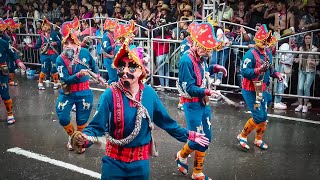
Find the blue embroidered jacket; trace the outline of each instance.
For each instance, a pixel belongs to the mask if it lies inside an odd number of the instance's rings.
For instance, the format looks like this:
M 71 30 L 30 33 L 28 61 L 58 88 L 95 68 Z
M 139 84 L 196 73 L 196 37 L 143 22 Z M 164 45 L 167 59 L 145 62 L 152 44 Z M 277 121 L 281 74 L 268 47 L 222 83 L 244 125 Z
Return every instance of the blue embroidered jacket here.
M 207 81 L 204 80 L 206 72 L 209 75 L 213 73 L 213 65 L 208 67 L 207 63 L 205 62 L 201 62 L 199 58 L 195 58 L 194 53 L 190 51 L 189 51 L 185 53 L 184 53 L 181 58 L 179 62 L 179 72 L 178 76 L 180 89 L 185 93 L 187 93 L 189 96 L 194 97 L 203 98 L 205 95 L 205 93 L 207 85 Z
M 103 43 L 102 47 L 104 51 L 105 52 L 110 55 L 113 55 L 113 52 L 114 48 L 113 48 L 115 43 L 113 37 L 113 35 L 108 31 L 107 31 L 103 34 L 102 43 Z
M 10 48 L 9 43 L 9 42 L 3 39 L 0 39 L 0 64 L 6 63 L 10 61 L 14 61 L 18 59 L 18 57 L 16 53 Z
M 243 58 L 242 66 L 241 67 L 240 71 L 243 77 L 242 86 L 243 89 L 249 91 L 255 91 L 255 89 L 252 81 L 263 80 L 264 85 L 263 86 L 263 90 L 265 90 L 266 86 L 268 86 L 270 82 L 269 77 L 275 77 L 275 75 L 276 71 L 272 68 L 271 68 L 264 73 L 259 73 L 258 75 L 255 71 L 254 72 L 255 68 L 259 68 L 265 61 L 265 56 L 260 51 L 255 48 L 251 48 L 251 49 L 247 51 Z M 266 55 L 269 59 L 270 64 L 272 64 L 272 53 L 270 49 L 266 49 Z
M 188 138 L 188 131 L 180 126 L 175 120 L 170 117 L 167 111 L 155 91 L 151 87 L 147 85 L 143 85 L 142 104 L 148 111 L 151 119 L 157 126 L 163 129 L 176 139 L 182 142 L 186 142 Z M 115 137 L 115 131 L 118 130 L 116 123 L 118 122 L 114 120 L 115 115 L 114 110 L 116 105 L 114 102 L 113 93 L 111 88 L 107 88 L 100 98 L 99 107 L 97 112 L 88 126 L 84 129 L 83 133 L 89 136 L 103 136 L 107 131 L 113 137 Z M 121 107 L 123 107 L 123 112 L 119 116 L 124 115 L 124 128 L 122 133 L 124 138 L 131 134 L 134 128 L 136 119 L 137 112 L 137 108 L 133 104 L 131 100 L 129 99 L 121 92 L 122 102 L 120 102 Z M 151 135 L 147 119 L 143 117 L 142 121 L 141 130 L 135 139 L 124 147 L 128 148 L 133 147 L 140 147 L 149 144 L 151 139 Z M 87 145 L 90 146 L 91 144 Z
M 78 72 L 80 72 L 82 68 L 83 69 L 88 69 L 87 67 L 83 65 L 78 63 L 74 63 L 74 64 L 68 59 L 63 59 L 61 55 L 57 57 L 56 62 L 56 66 L 59 74 L 60 80 L 66 84 L 76 84 L 88 81 L 90 77 L 87 76 L 81 77 Z M 78 56 L 80 61 L 83 63 L 87 64 L 88 66 L 94 73 L 98 73 L 98 68 L 95 61 L 91 55 L 88 49 L 84 48 L 81 48 Z
M 58 35 L 55 31 L 51 30 L 50 33 L 50 37 L 45 37 L 44 33 L 41 33 L 37 40 L 36 44 L 34 44 L 33 48 L 36 49 L 43 48 L 46 44 L 48 41 L 55 42 L 56 42 L 56 45 L 52 46 L 58 51 L 60 50 L 61 45 L 61 41 Z M 48 49 L 50 49 L 49 47 Z M 59 53 L 61 52 L 57 52 Z

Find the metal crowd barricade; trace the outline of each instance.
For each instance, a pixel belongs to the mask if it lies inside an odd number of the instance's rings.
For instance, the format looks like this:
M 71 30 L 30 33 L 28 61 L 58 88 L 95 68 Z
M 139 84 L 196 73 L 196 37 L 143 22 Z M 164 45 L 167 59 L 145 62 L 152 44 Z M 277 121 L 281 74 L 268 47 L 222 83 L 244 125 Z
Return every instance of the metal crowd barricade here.
M 183 40 L 179 40 L 179 33 L 181 29 L 179 29 L 179 23 L 189 23 L 193 21 L 180 21 L 178 22 L 170 23 L 153 29 L 151 36 L 152 36 L 151 41 L 153 51 L 152 57 L 154 57 L 154 62 L 152 68 L 151 84 L 158 88 L 159 87 L 166 89 L 175 89 L 175 83 L 173 83 L 177 80 L 178 68 L 178 63 L 180 59 L 180 45 Z M 241 84 L 241 77 L 239 71 L 240 67 L 240 63 L 245 52 L 248 47 L 243 41 L 242 37 L 237 45 L 233 45 L 229 47 L 230 50 L 225 65 L 228 71 L 229 76 L 223 80 L 223 83 L 219 85 L 221 87 L 225 89 L 238 89 Z M 157 50 L 154 46 L 155 42 L 157 42 L 165 44 L 169 44 L 170 48 L 167 58 L 170 66 L 170 71 L 169 75 L 159 75 L 159 69 L 161 73 L 166 64 L 166 62 L 157 63 L 157 59 L 155 55 L 155 51 Z M 221 21 L 224 30 L 226 24 L 236 26 L 243 27 L 252 31 L 256 31 L 256 30 L 245 26 L 229 22 Z M 170 81 L 169 86 L 158 86 L 159 82 L 158 81 L 159 78 L 169 79 Z M 175 36 L 170 39 L 165 39 L 165 32 L 169 30 L 173 29 Z M 211 59 L 208 62 L 210 65 Z M 217 58 L 216 56 L 211 58 Z M 201 22 L 203 21 L 199 20 Z
M 298 91 L 299 77 L 297 76 L 300 70 L 300 68 L 302 61 L 306 61 L 309 59 L 303 58 L 298 62 L 294 62 L 294 63 L 291 67 L 291 73 L 287 74 L 284 78 L 289 78 L 288 81 L 289 82 L 288 87 L 287 93 L 283 93 L 281 94 L 277 92 L 277 86 L 279 85 L 283 86 L 283 83 L 279 84 L 278 85 L 278 81 L 274 81 L 274 87 L 275 87 L 273 91 L 275 96 L 276 95 L 281 96 L 289 98 L 300 98 L 309 99 L 320 100 L 320 96 L 315 97 L 316 93 L 316 90 L 319 90 L 320 82 L 315 80 L 317 79 L 320 74 L 317 75 L 317 71 L 318 70 L 314 69 L 313 76 L 313 83 L 311 87 L 312 89 L 310 96 L 306 96 L 296 95 L 298 94 L 293 92 Z M 298 51 L 282 51 L 278 50 L 277 53 L 278 55 L 274 57 L 276 70 L 277 69 L 278 69 L 281 58 L 284 58 L 280 55 L 290 54 L 297 55 L 303 54 L 301 55 L 318 55 L 317 59 L 311 59 L 319 62 L 317 63 L 319 66 L 320 62 L 320 52 L 316 52 Z M 299 68 L 297 68 L 293 67 L 295 66 Z M 318 87 L 317 89 L 315 88 Z
M 82 25 L 85 21 L 87 23 L 90 28 L 88 30 L 90 35 L 94 34 L 93 33 L 93 29 L 92 27 L 96 28 L 98 27 L 97 25 L 101 23 L 103 24 L 107 17 L 99 17 L 95 18 L 91 18 L 83 19 L 79 20 Z M 148 39 L 149 35 L 148 34 L 144 34 L 145 31 L 148 31 L 148 29 L 140 25 L 136 24 L 135 26 L 137 30 L 136 38 L 137 37 L 147 37 Z M 122 23 L 127 24 L 130 22 L 128 21 L 120 19 L 110 18 L 108 19 L 118 20 L 118 22 Z
M 166 39 L 156 38 L 152 38 L 151 41 L 151 56 L 153 60 L 152 64 L 150 65 L 151 73 L 151 83 L 154 87 L 158 88 L 171 89 L 176 89 L 175 84 L 175 82 L 178 78 L 178 62 L 180 58 L 180 45 L 181 41 L 177 40 Z M 165 51 L 160 47 L 158 46 L 166 47 Z M 161 87 L 160 84 L 161 86 L 160 80 L 161 82 L 163 78 L 163 83 Z
M 144 47 L 146 53 L 150 54 L 151 60 L 149 64 L 150 66 L 150 74 L 147 80 L 150 84 L 157 88 L 160 84 L 159 80 L 163 77 L 165 85 L 166 78 L 169 82 L 168 86 L 161 86 L 161 88 L 170 89 L 176 89 L 175 85 L 178 75 L 178 63 L 180 59 L 180 45 L 182 41 L 179 38 L 179 23 L 192 22 L 190 21 L 181 21 L 177 22 L 171 23 L 150 30 L 137 24 L 138 33 L 132 44 Z M 218 85 L 224 90 L 237 89 L 241 86 L 241 80 L 242 78 L 239 71 L 240 70 L 242 58 L 248 48 L 247 44 L 244 43 L 242 37 L 239 42 L 230 46 L 230 50 L 225 65 L 228 71 L 228 77 L 223 79 L 222 84 Z M 17 36 L 18 42 L 20 45 L 19 49 L 24 54 L 22 59 L 26 64 L 35 65 L 40 65 L 39 55 L 39 50 L 35 50 L 31 48 L 21 47 L 21 44 L 35 43 L 39 35 L 34 33 L 23 33 L 20 30 Z M 298 82 L 296 77 L 295 81 L 290 75 L 288 91 L 287 89 L 286 93 L 280 94 L 276 92 L 277 81 L 274 81 L 273 86 L 273 94 L 291 98 L 297 98 L 299 97 L 319 100 L 320 96 L 316 96 L 317 91 L 316 90 L 320 82 L 315 80 L 312 87 L 313 89 L 310 97 L 296 95 L 295 91 L 298 83 L 293 83 L 294 81 Z M 103 72 L 107 72 L 103 64 L 103 60 L 102 53 L 98 53 L 97 46 L 102 37 L 98 37 L 92 34 L 90 28 L 89 32 L 93 41 L 91 49 L 91 53 L 96 60 L 100 71 Z M 319 53 L 311 52 L 306 52 L 284 51 L 277 50 L 273 60 L 276 69 L 278 67 L 280 55 L 285 53 L 300 54 L 314 54 L 319 55 Z M 20 18 L 19 21 L 34 28 L 33 31 L 37 31 L 35 24 L 37 20 L 30 18 Z M 234 23 L 221 21 L 223 29 L 228 25 L 243 27 L 248 30 L 255 31 L 254 29 Z M 312 31 L 304 32 L 280 39 L 281 42 L 288 38 L 302 36 L 306 33 L 311 33 L 312 38 L 315 32 L 319 32 L 319 30 L 314 30 Z M 156 56 L 163 46 L 168 47 L 165 59 L 160 59 Z M 165 39 L 165 32 L 169 29 L 176 33 L 174 38 Z M 81 20 L 81 22 L 88 21 L 90 27 L 94 24 L 90 24 L 98 19 L 96 18 Z M 98 18 L 102 23 L 105 18 Z M 128 21 L 118 20 L 121 22 L 128 23 Z M 318 78 L 317 72 L 314 78 Z M 156 46 L 160 44 L 162 46 Z
M 320 93 L 319 89 L 320 85 L 320 74 L 318 69 L 320 62 L 320 53 L 318 48 L 318 52 L 311 52 L 312 47 L 309 51 L 290 51 L 276 50 L 276 54 L 273 58 L 275 63 L 275 68 L 279 71 L 279 66 L 282 61 L 280 60 L 285 60 L 289 54 L 293 55 L 294 59 L 298 58 L 299 60 L 299 55 L 302 55 L 301 61 L 297 62 L 293 62 L 291 66 L 287 66 L 291 72 L 286 74 L 282 72 L 285 78 L 288 78 L 288 84 L 278 83 L 278 81 L 274 81 L 274 87 L 273 91 L 274 95 L 283 97 L 288 98 L 300 98 L 307 99 L 320 100 Z M 299 87 L 299 73 L 301 65 L 304 61 L 308 61 L 309 59 L 304 57 L 304 55 L 312 55 L 317 58 L 314 59 L 317 65 L 314 70 L 313 76 L 313 80 L 310 92 L 310 96 L 301 95 L 297 95 L 298 93 Z M 286 37 L 280 39 L 279 43 L 289 42 L 290 45 L 289 39 L 294 38 L 297 44 L 297 40 L 303 39 L 303 36 L 307 33 L 311 35 L 311 42 L 310 44 L 314 45 L 315 35 L 317 33 L 320 31 L 319 29 L 309 31 L 300 33 L 299 33 Z M 282 88 L 286 89 L 283 94 L 278 92 L 278 86 L 282 86 Z M 284 87 L 287 85 L 287 88 Z
M 41 65 L 40 58 L 40 52 L 38 49 L 34 49 L 27 46 L 29 44 L 36 43 L 37 40 L 39 36 L 38 34 L 17 34 L 18 46 L 18 50 L 23 53 L 23 57 L 21 58 L 24 63 L 30 65 L 34 65 L 39 66 Z
M 101 43 L 102 37 L 96 36 L 91 36 L 90 39 L 92 39 L 93 43 L 92 42 L 91 54 L 94 58 L 95 59 L 98 66 L 100 72 L 107 72 L 107 71 L 103 63 L 103 51 L 101 45 L 102 45 Z M 150 44 L 150 40 L 147 38 L 143 38 L 135 37 L 132 43 L 133 44 L 137 46 L 143 47 L 145 52 L 148 54 L 152 53 L 151 52 Z M 99 46 L 97 45 L 100 45 L 100 51 L 98 48 Z

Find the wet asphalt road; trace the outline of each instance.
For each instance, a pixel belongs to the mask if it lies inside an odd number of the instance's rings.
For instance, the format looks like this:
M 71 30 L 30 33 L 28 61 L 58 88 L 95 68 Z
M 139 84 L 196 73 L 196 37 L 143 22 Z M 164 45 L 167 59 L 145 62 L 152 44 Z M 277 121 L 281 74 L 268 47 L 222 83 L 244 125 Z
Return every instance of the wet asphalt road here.
M 274 118 L 270 118 L 264 139 L 269 145 L 269 149 L 265 151 L 253 146 L 254 132 L 248 138 L 251 149 L 247 152 L 242 151 L 238 144 L 236 137 L 250 116 L 245 108 L 237 110 L 219 102 L 212 105 L 213 118 L 213 142 L 207 152 L 205 163 L 204 173 L 215 179 L 227 180 L 232 179 L 277 179 L 320 179 L 320 125 Z M 91 147 L 83 154 L 79 155 L 66 149 L 67 135 L 59 124 L 55 112 L 55 104 L 58 92 L 48 88 L 44 91 L 37 91 L 37 81 L 18 78 L 19 86 L 10 88 L 10 92 L 14 102 L 14 109 L 16 124 L 8 127 L 5 122 L 5 109 L 1 100 L 0 109 L 0 135 L 1 139 L 0 148 L 0 179 L 94 179 L 92 177 L 44 162 L 13 153 L 6 151 L 11 148 L 18 147 L 35 153 L 44 155 L 50 158 L 72 164 L 101 174 L 101 158 L 104 153 L 104 147 L 95 145 Z M 151 159 L 151 179 L 161 179 L 176 180 L 191 179 L 190 175 L 184 176 L 177 172 L 174 157 L 175 153 L 184 145 L 171 137 L 162 130 L 156 129 L 156 135 L 160 153 L 160 157 Z M 171 114 L 181 125 L 185 126 L 183 111 L 176 110 L 178 99 L 169 93 L 158 92 L 161 98 Z M 289 111 L 273 112 L 288 116 L 316 120 L 320 120 L 319 112 L 311 111 L 307 115 L 295 114 L 292 107 Z M 101 92 L 95 91 L 95 108 Z M 189 158 L 189 170 L 191 173 L 193 158 Z

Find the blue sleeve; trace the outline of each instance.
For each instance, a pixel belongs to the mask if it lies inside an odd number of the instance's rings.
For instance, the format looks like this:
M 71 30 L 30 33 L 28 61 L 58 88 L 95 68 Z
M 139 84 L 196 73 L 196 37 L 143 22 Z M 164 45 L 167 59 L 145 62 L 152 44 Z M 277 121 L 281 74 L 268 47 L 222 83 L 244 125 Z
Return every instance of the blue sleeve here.
M 187 62 L 186 60 L 182 60 L 179 64 L 179 75 L 178 73 L 179 79 L 179 83 L 182 88 L 181 83 L 186 83 L 186 90 L 189 95 L 193 97 L 197 97 L 201 98 L 204 97 L 205 88 L 201 88 L 197 86 L 196 85 L 196 80 L 192 75 L 191 73 L 194 72 L 193 65 L 191 62 Z M 187 57 L 185 56 L 181 57 L 183 58 Z
M 112 93 L 109 92 L 112 90 L 108 89 L 101 95 L 99 102 L 99 106 L 97 111 L 92 120 L 88 125 L 82 132 L 88 136 L 92 136 L 99 137 L 104 136 L 106 132 L 108 132 L 109 127 L 110 107 L 109 103 L 108 102 L 108 97 L 113 97 L 107 95 Z M 92 143 L 89 143 L 86 147 L 86 148 L 91 146 Z
M 250 80 L 251 80 L 258 77 L 257 74 L 256 75 L 254 71 L 255 67 L 255 60 L 253 55 L 251 51 L 250 49 L 245 55 L 244 54 L 242 66 L 240 70 L 242 76 L 247 79 Z
M 154 105 L 153 122 L 159 127 L 164 130 L 168 133 L 173 137 L 179 141 L 183 142 L 187 142 L 188 136 L 188 130 L 185 130 L 187 129 L 181 127 L 175 120 L 171 118 L 161 101 L 156 93 L 153 94 L 155 94 L 153 100 L 154 98 Z
M 36 43 L 33 48 L 36 49 L 42 48 L 41 47 L 42 43 L 41 34 L 38 38 Z
M 111 45 L 110 40 L 107 35 L 107 33 L 104 33 L 102 40 L 102 44 L 103 42 L 102 46 L 103 50 L 107 53 L 110 54 L 112 50 L 113 49 Z
M 98 72 L 99 74 L 99 70 L 97 64 L 96 66 L 96 62 L 92 56 L 88 49 L 86 49 L 86 50 L 89 55 L 90 61 L 90 68 L 92 71 L 93 72 L 97 74 Z
M 53 32 L 53 37 L 54 35 L 53 42 L 56 42 L 58 44 L 55 46 L 60 47 L 61 45 L 61 41 L 57 33 L 55 32 Z
M 11 49 L 8 42 L 6 42 L 5 49 L 8 51 L 6 52 L 9 58 L 8 59 L 12 61 L 14 61 L 18 59 L 18 54 Z
M 56 61 L 56 65 L 59 75 L 61 81 L 67 84 L 75 84 L 80 83 L 81 78 L 78 77 L 77 74 L 70 75 L 67 67 L 60 56 L 58 56 Z

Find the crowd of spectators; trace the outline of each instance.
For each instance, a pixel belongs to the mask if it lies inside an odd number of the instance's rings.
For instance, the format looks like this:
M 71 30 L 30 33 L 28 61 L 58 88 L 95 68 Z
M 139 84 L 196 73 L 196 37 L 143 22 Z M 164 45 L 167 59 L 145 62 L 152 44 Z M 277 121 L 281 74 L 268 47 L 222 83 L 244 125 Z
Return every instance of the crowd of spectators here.
M 45 17 L 52 22 L 61 24 L 65 21 L 71 20 L 74 16 L 78 16 L 80 19 L 97 18 L 92 24 L 100 24 L 99 18 L 104 17 L 111 17 L 126 20 L 133 19 L 139 24 L 147 28 L 152 29 L 158 26 L 172 22 L 184 20 L 189 20 L 202 19 L 203 0 L 137 0 L 133 1 L 123 0 L 0 0 L 0 14 L 3 19 L 17 17 L 15 18 L 28 17 L 38 19 Z M 262 24 L 267 24 L 269 28 L 280 33 L 280 35 L 291 33 L 301 32 L 313 29 L 319 28 L 319 15 L 316 10 L 320 6 L 313 0 L 290 0 L 286 1 L 282 0 L 224 0 L 226 6 L 217 6 L 219 20 L 228 21 L 248 26 L 255 29 Z M 181 23 L 178 30 L 185 30 L 189 23 Z

